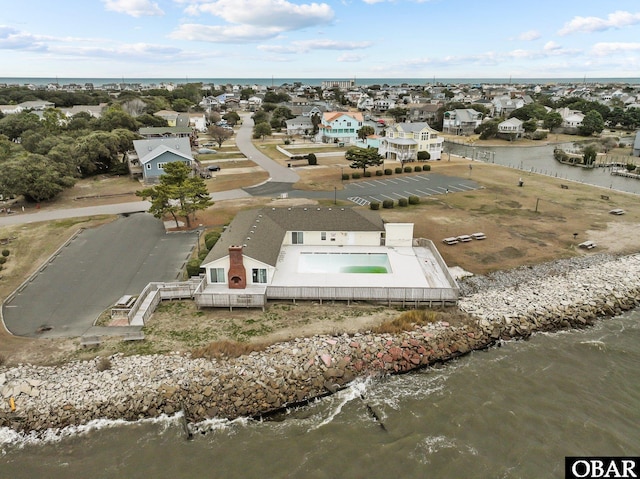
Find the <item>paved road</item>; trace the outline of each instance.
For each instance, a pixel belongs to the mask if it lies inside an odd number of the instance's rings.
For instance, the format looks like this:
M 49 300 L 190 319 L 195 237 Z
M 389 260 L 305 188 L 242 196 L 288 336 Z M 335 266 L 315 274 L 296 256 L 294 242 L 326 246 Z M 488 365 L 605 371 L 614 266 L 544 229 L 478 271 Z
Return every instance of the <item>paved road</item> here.
M 236 143 L 239 150 L 248 158 L 257 164 L 269 173 L 270 177 L 269 182 L 295 183 L 301 178 L 290 168 L 284 167 L 271 159 L 254 146 L 251 140 L 254 123 L 249 114 L 244 114 L 242 117 L 242 124 L 236 135 Z
M 12 334 L 31 337 L 68 337 L 81 336 L 101 313 L 116 302 L 122 295 L 138 295 L 150 281 L 176 281 L 197 241 L 197 233 L 166 234 L 162 223 L 146 212 L 119 218 L 113 222 L 100 227 L 84 230 L 21 291 L 12 300 L 3 306 L 3 314 L 6 327 Z

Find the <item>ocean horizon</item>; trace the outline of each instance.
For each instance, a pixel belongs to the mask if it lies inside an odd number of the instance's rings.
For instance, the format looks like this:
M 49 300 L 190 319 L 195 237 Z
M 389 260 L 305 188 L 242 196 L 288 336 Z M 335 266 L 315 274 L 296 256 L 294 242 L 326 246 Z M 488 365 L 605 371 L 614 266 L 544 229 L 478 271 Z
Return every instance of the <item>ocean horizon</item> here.
M 515 78 L 511 77 L 499 78 L 436 78 L 360 78 L 356 77 L 348 78 L 283 78 L 188 78 L 151 77 L 141 78 L 115 77 L 0 77 L 0 83 L 23 86 L 28 85 L 41 86 L 51 84 L 57 84 L 61 85 L 90 83 L 96 86 L 115 83 L 120 84 L 139 84 L 145 86 L 165 84 L 175 84 L 200 83 L 218 85 L 240 85 L 281 86 L 287 84 L 291 85 L 297 82 L 311 86 L 321 86 L 324 81 L 354 81 L 356 86 L 379 85 L 399 86 L 405 84 L 409 85 L 460 84 L 478 85 L 487 84 L 569 84 L 573 85 L 582 84 L 623 84 L 636 85 L 640 84 L 640 77 L 613 77 L 591 78 L 586 77 L 548 78 Z

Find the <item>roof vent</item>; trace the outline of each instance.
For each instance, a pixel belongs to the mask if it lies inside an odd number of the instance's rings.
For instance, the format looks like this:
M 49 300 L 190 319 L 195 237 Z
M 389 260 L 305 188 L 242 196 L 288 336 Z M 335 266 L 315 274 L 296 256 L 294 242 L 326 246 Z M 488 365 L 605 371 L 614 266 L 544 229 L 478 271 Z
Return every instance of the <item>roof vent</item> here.
M 317 210 L 318 211 L 320 211 L 322 209 L 318 207 Z
M 305 207 L 304 210 L 305 211 L 309 210 Z

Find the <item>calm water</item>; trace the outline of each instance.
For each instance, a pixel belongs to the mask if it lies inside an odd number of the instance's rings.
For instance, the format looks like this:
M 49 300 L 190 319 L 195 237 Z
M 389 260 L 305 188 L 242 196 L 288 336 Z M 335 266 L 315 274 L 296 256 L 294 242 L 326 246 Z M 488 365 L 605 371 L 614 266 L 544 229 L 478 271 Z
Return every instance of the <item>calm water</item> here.
M 178 418 L 131 424 L 101 424 L 86 432 L 74 430 L 46 441 L 32 441 L 4 432 L 5 443 L 0 446 L 0 469 L 2 477 L 21 478 L 364 478 L 562 478 L 565 455 L 637 455 L 640 447 L 640 312 L 635 312 L 609 320 L 604 320 L 589 330 L 537 335 L 525 342 L 509 342 L 487 351 L 474 353 L 440 368 L 358 384 L 334 396 L 292 412 L 282 421 L 210 421 L 199 425 L 200 431 L 191 442 L 186 440 Z M 369 406 L 382 418 L 384 429 L 372 416 Z
M 449 153 L 486 162 L 498 164 L 521 170 L 526 187 L 526 174 L 536 173 L 602 187 L 607 189 L 611 189 L 640 194 L 640 180 L 610 175 L 611 168 L 597 168 L 589 169 L 561 164 L 553 158 L 553 151 L 556 145 L 566 151 L 571 151 L 575 149 L 573 143 L 528 147 L 472 147 L 446 142 L 446 149 Z M 443 153 L 443 160 L 446 161 L 447 153 Z M 625 160 L 632 157 L 623 157 Z M 638 162 L 638 158 L 634 159 Z

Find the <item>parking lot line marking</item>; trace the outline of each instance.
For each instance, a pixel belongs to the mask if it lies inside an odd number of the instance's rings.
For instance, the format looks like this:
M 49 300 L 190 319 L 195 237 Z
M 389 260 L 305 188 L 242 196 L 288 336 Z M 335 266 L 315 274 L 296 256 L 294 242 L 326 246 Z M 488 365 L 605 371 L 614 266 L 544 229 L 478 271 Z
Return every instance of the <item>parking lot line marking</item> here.
M 348 200 L 357 204 L 361 206 L 364 206 L 370 203 L 371 202 L 365 199 L 366 198 L 359 197 L 355 196 L 357 197 L 348 197 Z
M 358 183 L 355 183 L 352 185 L 356 186 L 360 188 L 364 188 L 364 186 Z
M 403 192 L 409 195 L 414 195 L 414 193 L 412 192 L 406 191 L 406 190 Z
M 415 177 L 408 177 L 407 180 L 409 180 L 417 182 L 421 181 L 421 180 Z
M 383 185 L 386 184 L 384 181 L 378 180 L 376 180 L 375 179 L 376 183 L 383 184 Z
M 467 191 L 471 190 L 475 190 L 476 188 L 469 185 L 459 184 L 458 186 L 466 190 Z
M 372 196 L 369 196 L 370 199 L 371 197 L 374 201 L 378 202 L 381 202 L 382 200 Z
M 397 182 L 393 180 L 386 180 L 388 184 L 389 183 L 397 184 Z
M 399 193 L 394 193 L 396 192 L 392 193 L 394 195 L 398 197 L 399 198 L 404 198 L 405 196 Z
M 393 199 L 391 200 L 396 199 L 392 197 L 387 195 L 382 194 L 381 196 L 386 197 L 384 198 Z
M 426 189 L 434 193 L 435 194 L 440 194 L 443 192 L 441 191 L 436 190 L 429 188 Z
M 398 178 L 398 181 L 405 182 L 403 183 L 408 183 L 408 180 L 404 179 Z
M 430 193 L 425 192 L 420 190 L 415 190 L 418 192 L 427 196 L 430 196 Z
M 364 182 L 361 182 L 361 184 L 367 184 L 365 185 L 375 186 L 374 184 L 368 181 Z

